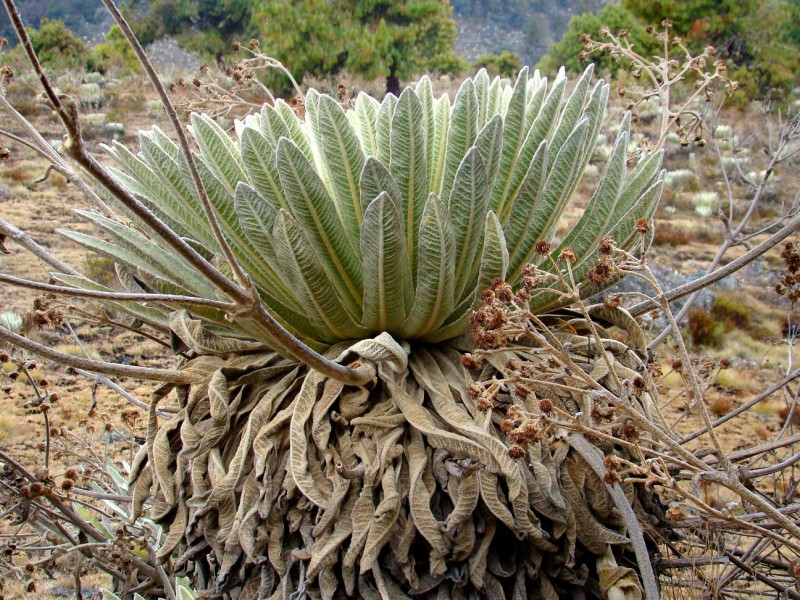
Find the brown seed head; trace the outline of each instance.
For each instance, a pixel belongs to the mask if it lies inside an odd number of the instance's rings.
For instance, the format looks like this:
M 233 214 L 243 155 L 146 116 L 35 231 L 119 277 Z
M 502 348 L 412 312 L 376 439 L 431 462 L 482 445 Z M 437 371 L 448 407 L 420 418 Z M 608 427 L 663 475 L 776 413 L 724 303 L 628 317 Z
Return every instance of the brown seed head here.
M 598 245 L 598 250 L 600 254 L 606 256 L 610 255 L 613 251 L 615 246 L 613 238 L 610 236 L 603 236 L 600 241 Z
M 531 391 L 527 386 L 520 384 L 514 388 L 514 394 L 518 397 L 524 399 L 530 395 Z
M 631 420 L 627 420 L 622 426 L 619 431 L 619 437 L 623 440 L 633 443 L 637 443 L 639 439 L 640 435 L 639 431 L 635 424 Z
M 588 271 L 587 276 L 591 282 L 597 285 L 600 285 L 611 278 L 611 268 L 607 261 L 602 260 L 598 264 L 594 266 Z
M 513 297 L 513 292 L 511 286 L 505 283 L 501 287 L 497 289 L 495 293 L 499 301 L 504 303 L 508 303 L 512 301 Z
M 494 405 L 491 399 L 485 396 L 481 396 L 476 402 L 476 406 L 479 411 L 484 413 L 494 408 Z
M 526 451 L 524 447 L 515 443 L 514 445 L 510 446 L 508 451 L 509 455 L 512 459 L 523 459 L 526 455 Z
M 470 370 L 474 370 L 478 369 L 481 363 L 480 359 L 469 353 L 462 355 L 461 360 L 462 364 L 466 369 Z
M 559 261 L 562 262 L 573 263 L 576 259 L 576 255 L 575 251 L 571 246 L 567 246 L 560 252 L 559 257 Z
M 538 255 L 542 256 L 546 256 L 550 254 L 552 248 L 550 243 L 544 240 L 541 240 L 535 243 L 535 251 Z
M 636 221 L 635 227 L 638 232 L 643 234 L 651 232 L 651 227 L 648 221 L 642 218 Z

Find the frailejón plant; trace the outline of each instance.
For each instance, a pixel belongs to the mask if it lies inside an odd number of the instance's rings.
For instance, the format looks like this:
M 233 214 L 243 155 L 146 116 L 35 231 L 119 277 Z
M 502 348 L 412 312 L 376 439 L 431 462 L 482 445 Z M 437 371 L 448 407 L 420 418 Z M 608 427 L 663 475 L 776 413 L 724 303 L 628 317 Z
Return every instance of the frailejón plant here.
M 117 305 L 143 322 L 168 334 L 175 350 L 188 356 L 181 368 L 203 380 L 191 386 L 164 384 L 153 397 L 148 439 L 133 466 L 134 512 L 148 512 L 168 533 L 158 555 L 192 571 L 195 588 L 238 597 L 438 597 L 553 597 L 580 588 L 625 537 L 614 518 L 600 524 L 587 496 L 609 508 L 597 475 L 579 470 L 565 489 L 563 461 L 580 461 L 568 447 L 556 451 L 541 443 L 538 458 L 510 454 L 501 409 L 477 409 L 460 356 L 470 348 L 470 317 L 483 291 L 499 279 L 515 285 L 531 267 L 554 273 L 558 264 L 536 248 L 539 241 L 553 241 L 552 257 L 569 247 L 571 276 L 580 290 L 597 289 L 586 276 L 598 260 L 598 242 L 611 235 L 619 248 L 639 252 L 643 237 L 633 224 L 651 219 L 662 189 L 661 154 L 645 155 L 629 166 L 629 116 L 623 119 L 598 185 L 581 216 L 566 233 L 561 219 L 594 149 L 609 92 L 607 83 L 592 84 L 589 68 L 568 94 L 563 72 L 552 82 L 523 68 L 514 86 L 490 79 L 484 71 L 463 83 L 454 99 L 434 97 L 429 79 L 379 102 L 362 93 L 347 111 L 331 98 L 310 90 L 300 112 L 280 100 L 238 124 L 234 140 L 208 117 L 193 114 L 191 127 L 199 170 L 226 239 L 268 311 L 307 345 L 341 363 L 372 368 L 375 378 L 363 387 L 345 385 L 284 356 L 273 339 L 249 322 L 210 306 Z M 107 150 L 116 162 L 116 179 L 222 272 L 232 273 L 203 212 L 181 151 L 157 128 L 141 133 L 139 154 L 115 144 Z M 63 232 L 67 237 L 115 261 L 121 285 L 132 293 L 160 292 L 222 300 L 207 279 L 153 236 L 146 222 L 119 210 L 132 224 L 84 211 L 102 235 Z M 562 281 L 530 292 L 530 313 L 539 315 L 566 303 Z M 174 389 L 181 411 L 165 423 L 156 418 L 157 403 Z M 63 283 L 98 290 L 105 288 L 74 275 L 59 275 Z

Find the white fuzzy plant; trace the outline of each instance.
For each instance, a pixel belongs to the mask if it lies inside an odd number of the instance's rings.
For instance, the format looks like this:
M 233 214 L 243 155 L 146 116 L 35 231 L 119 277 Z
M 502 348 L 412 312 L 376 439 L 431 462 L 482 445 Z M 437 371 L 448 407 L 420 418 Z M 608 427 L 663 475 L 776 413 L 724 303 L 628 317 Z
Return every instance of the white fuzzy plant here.
M 297 363 L 283 342 L 244 313 L 224 311 L 225 294 L 182 253 L 176 253 L 142 212 L 119 207 L 120 219 L 82 211 L 101 235 L 64 231 L 65 236 L 115 261 L 121 285 L 131 294 L 168 294 L 205 302 L 115 302 L 115 306 L 169 336 L 175 349 L 189 356 L 181 368 L 193 385 L 164 384 L 152 401 L 152 412 L 166 392 L 177 390 L 181 410 L 164 424 L 151 415 L 147 442 L 133 465 L 134 514 L 145 509 L 167 532 L 158 556 L 194 570 L 194 585 L 220 593 L 283 594 L 307 588 L 327 599 L 378 587 L 382 595 L 449 588 L 448 569 L 463 569 L 463 586 L 481 593 L 510 586 L 485 568 L 509 538 L 528 554 L 511 579 L 540 593 L 561 576 L 565 591 L 581 568 L 576 556 L 596 556 L 599 564 L 613 564 L 612 546 L 628 539 L 606 522 L 573 531 L 568 524 L 591 513 L 566 501 L 555 464 L 567 457 L 544 447 L 540 465 L 510 458 L 504 433 L 470 401 L 460 359 L 480 293 L 498 279 L 517 284 L 529 263 L 551 273 L 558 265 L 535 252 L 537 241 L 552 241 L 554 257 L 569 246 L 576 255 L 570 269 L 580 290 L 589 291 L 586 274 L 598 262 L 598 242 L 608 235 L 624 250 L 641 251 L 642 237 L 634 223 L 651 220 L 662 190 L 661 153 L 645 154 L 629 167 L 629 115 L 624 117 L 595 190 L 577 222 L 566 233 L 558 229 L 596 145 L 609 92 L 606 82 L 591 83 L 590 67 L 568 93 L 563 71 L 552 82 L 523 68 L 513 86 L 479 73 L 462 84 L 455 98 L 435 97 L 428 78 L 380 102 L 362 93 L 348 111 L 332 98 L 309 90 L 302 114 L 280 100 L 239 123 L 233 139 L 206 115 L 193 114 L 194 160 L 220 226 L 215 233 L 180 147 L 157 128 L 141 133 L 138 154 L 117 143 L 107 149 L 116 164 L 113 177 L 175 234 L 224 275 L 253 285 L 262 308 L 309 348 L 335 362 L 372 372 L 367 385 L 344 385 L 333 376 Z M 540 314 L 564 304 L 564 295 L 545 288 L 531 292 L 530 311 Z M 56 275 L 64 284 L 98 292 L 111 291 L 72 272 Z M 442 481 L 433 463 L 445 459 L 458 466 L 460 483 Z M 488 518 L 502 531 L 480 542 Z

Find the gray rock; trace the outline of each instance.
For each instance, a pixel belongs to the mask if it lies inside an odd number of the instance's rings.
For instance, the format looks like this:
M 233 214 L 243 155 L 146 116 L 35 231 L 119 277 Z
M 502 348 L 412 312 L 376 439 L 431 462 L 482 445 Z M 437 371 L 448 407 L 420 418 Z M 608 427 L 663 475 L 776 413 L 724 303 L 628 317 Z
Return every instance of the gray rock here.
M 47 590 L 48 594 L 58 597 L 71 598 L 75 597 L 75 588 L 58 587 L 54 587 Z M 96 588 L 81 588 L 81 595 L 84 600 L 99 600 L 102 596 L 101 590 Z
M 179 70 L 183 70 L 193 72 L 198 70 L 204 63 L 200 55 L 195 52 L 183 49 L 175 39 L 167 36 L 159 39 L 147 46 L 146 51 L 148 56 L 154 65 L 162 69 Z

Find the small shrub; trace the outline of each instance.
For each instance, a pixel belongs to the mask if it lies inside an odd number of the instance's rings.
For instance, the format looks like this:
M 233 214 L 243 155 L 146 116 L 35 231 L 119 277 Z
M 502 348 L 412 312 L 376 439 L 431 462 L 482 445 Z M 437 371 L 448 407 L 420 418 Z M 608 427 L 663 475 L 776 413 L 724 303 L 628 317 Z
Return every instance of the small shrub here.
M 79 88 L 79 107 L 84 110 L 88 109 L 97 110 L 101 108 L 105 102 L 105 98 L 99 83 L 95 82 L 81 84 Z
M 791 417 L 790 415 L 789 406 L 781 406 L 777 411 L 777 415 L 784 424 L 788 420 L 790 425 L 796 426 L 800 425 L 800 406 L 796 405 L 791 409 Z
M 107 115 L 104 113 L 87 113 L 82 116 L 82 121 L 87 125 L 95 127 L 99 127 L 105 124 L 107 120 Z
M 93 49 L 88 61 L 89 68 L 103 73 L 114 72 L 122 75 L 137 72 L 140 68 L 136 55 L 124 37 L 120 28 L 115 23 L 104 36 L 105 42 L 96 45 Z
M 31 176 L 27 169 L 21 166 L 13 166 L 0 172 L 0 175 L 5 179 L 18 183 L 24 183 L 31 179 Z
M 474 69 L 486 68 L 487 72 L 492 76 L 498 76 L 512 78 L 516 77 L 518 72 L 522 66 L 521 58 L 516 54 L 510 51 L 504 50 L 499 54 L 489 53 L 481 55 L 473 64 Z
M 730 412 L 733 408 L 733 401 L 729 395 L 716 395 L 716 394 L 706 399 L 706 403 L 710 411 L 717 417 L 722 416 Z
M 29 32 L 32 45 L 42 63 L 54 69 L 82 69 L 86 64 L 89 54 L 89 50 L 84 42 L 69 29 L 62 21 L 43 19 L 38 30 L 32 28 Z
M 692 201 L 694 205 L 695 212 L 702 217 L 708 217 L 713 215 L 716 210 L 719 203 L 719 195 L 715 192 L 706 191 L 708 192 L 699 192 L 692 197 Z
M 711 308 L 711 313 L 729 329 L 738 328 L 748 328 L 751 322 L 750 315 L 750 310 L 733 296 L 725 294 L 720 294 L 716 296 Z
M 752 375 L 746 371 L 739 369 L 723 369 L 716 376 L 714 383 L 718 388 L 735 392 L 741 392 L 747 390 L 753 379 Z
M 677 170 L 668 171 L 665 176 L 665 185 L 669 187 L 680 187 L 689 180 L 695 177 L 695 173 L 690 169 L 675 169 Z
M 720 343 L 721 339 L 722 328 L 713 315 L 709 310 L 702 308 L 694 308 L 689 311 L 688 316 L 688 332 L 692 342 L 696 345 L 716 346 Z
M 655 229 L 654 245 L 672 247 L 689 244 L 691 240 L 687 233 L 671 226 L 667 225 L 668 226 L 657 226 Z

